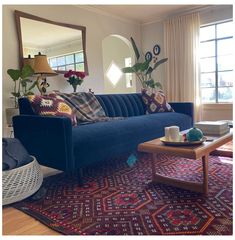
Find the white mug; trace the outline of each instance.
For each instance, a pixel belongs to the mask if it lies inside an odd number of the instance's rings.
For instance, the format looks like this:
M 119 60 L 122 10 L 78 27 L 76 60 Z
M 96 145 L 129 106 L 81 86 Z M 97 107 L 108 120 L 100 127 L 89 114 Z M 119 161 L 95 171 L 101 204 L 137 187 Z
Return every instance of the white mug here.
M 166 141 L 170 141 L 170 127 L 165 127 L 165 139 Z
M 177 142 L 180 141 L 179 128 L 178 126 L 173 126 L 169 127 L 169 140 L 173 142 Z

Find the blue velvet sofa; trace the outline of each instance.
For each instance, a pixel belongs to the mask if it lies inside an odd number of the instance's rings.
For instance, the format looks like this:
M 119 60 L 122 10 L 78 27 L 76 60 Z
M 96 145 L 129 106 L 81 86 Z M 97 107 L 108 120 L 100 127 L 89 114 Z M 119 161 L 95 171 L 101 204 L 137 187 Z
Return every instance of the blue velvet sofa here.
M 135 94 L 123 94 L 101 95 L 96 95 L 107 116 L 112 117 L 122 116 L 126 119 L 104 122 L 100 122 L 72 127 L 70 119 L 63 117 L 47 117 L 35 115 L 27 98 L 23 98 L 19 99 L 20 115 L 13 117 L 13 124 L 15 137 L 19 139 L 30 153 L 36 157 L 40 164 L 64 171 L 78 171 L 81 178 L 81 169 L 87 166 L 118 156 L 136 151 L 138 144 L 164 135 L 164 127 L 174 125 L 178 125 L 182 131 L 193 126 L 193 103 L 170 103 L 175 112 L 158 113 L 146 115 L 146 110 L 140 94 Z

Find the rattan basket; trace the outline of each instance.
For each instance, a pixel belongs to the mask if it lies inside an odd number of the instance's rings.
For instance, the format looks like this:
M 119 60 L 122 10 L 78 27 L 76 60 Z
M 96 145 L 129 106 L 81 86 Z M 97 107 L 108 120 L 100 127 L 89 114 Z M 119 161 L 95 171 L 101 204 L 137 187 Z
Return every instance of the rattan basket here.
M 2 172 L 2 189 L 3 187 L 2 196 L 2 204 L 5 205 L 20 201 L 30 196 L 36 192 L 40 187 L 42 183 L 43 179 L 43 175 L 40 166 L 37 161 L 35 157 L 32 157 L 33 161 L 23 166 L 11 170 L 5 171 Z

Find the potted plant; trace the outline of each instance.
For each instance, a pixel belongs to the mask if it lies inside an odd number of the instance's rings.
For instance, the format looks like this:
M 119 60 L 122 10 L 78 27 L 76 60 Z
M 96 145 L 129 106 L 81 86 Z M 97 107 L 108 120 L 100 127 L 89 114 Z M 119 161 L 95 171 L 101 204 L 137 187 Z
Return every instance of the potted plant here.
M 20 97 L 29 95 L 34 94 L 31 90 L 36 86 L 36 81 L 33 82 L 33 81 L 28 78 L 34 74 L 34 70 L 33 70 L 30 65 L 25 65 L 21 70 L 19 69 L 8 69 L 7 72 L 9 76 L 10 76 L 14 83 L 14 87 L 12 92 L 10 93 L 13 95 L 14 101 L 14 107 L 12 108 L 6 108 L 6 117 L 8 126 L 12 126 L 12 117 L 19 114 L 18 105 L 18 98 Z M 31 83 L 30 85 L 29 87 L 29 83 Z
M 77 86 L 82 84 L 83 82 L 84 77 L 85 79 L 85 73 L 83 72 L 69 70 L 69 71 L 64 74 L 64 77 L 69 79 L 67 79 L 67 82 L 69 82 L 71 86 L 72 84 L 73 90 L 73 92 L 76 92 L 77 88 Z
M 164 63 L 168 60 L 168 58 L 164 58 L 158 61 L 153 59 L 152 58 L 144 61 L 141 61 L 140 54 L 138 49 L 133 38 L 131 36 L 131 42 L 136 58 L 136 62 L 132 67 L 128 67 L 122 68 L 122 72 L 125 73 L 133 73 L 137 76 L 136 77 L 140 82 L 143 88 L 145 88 L 149 87 L 153 89 L 155 88 L 159 88 L 161 89 L 162 87 L 160 83 L 155 81 L 154 80 L 152 77 L 152 72 L 160 65 Z

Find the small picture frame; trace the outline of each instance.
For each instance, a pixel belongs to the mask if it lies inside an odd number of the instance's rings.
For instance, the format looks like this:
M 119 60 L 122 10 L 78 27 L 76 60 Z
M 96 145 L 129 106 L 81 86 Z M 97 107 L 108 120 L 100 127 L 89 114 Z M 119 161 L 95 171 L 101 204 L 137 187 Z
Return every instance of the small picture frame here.
M 153 51 L 154 55 L 159 55 L 161 50 L 160 46 L 157 44 L 155 46 L 154 44 Z
M 149 50 L 145 55 L 145 60 L 147 61 L 151 61 L 152 59 L 152 54 Z

